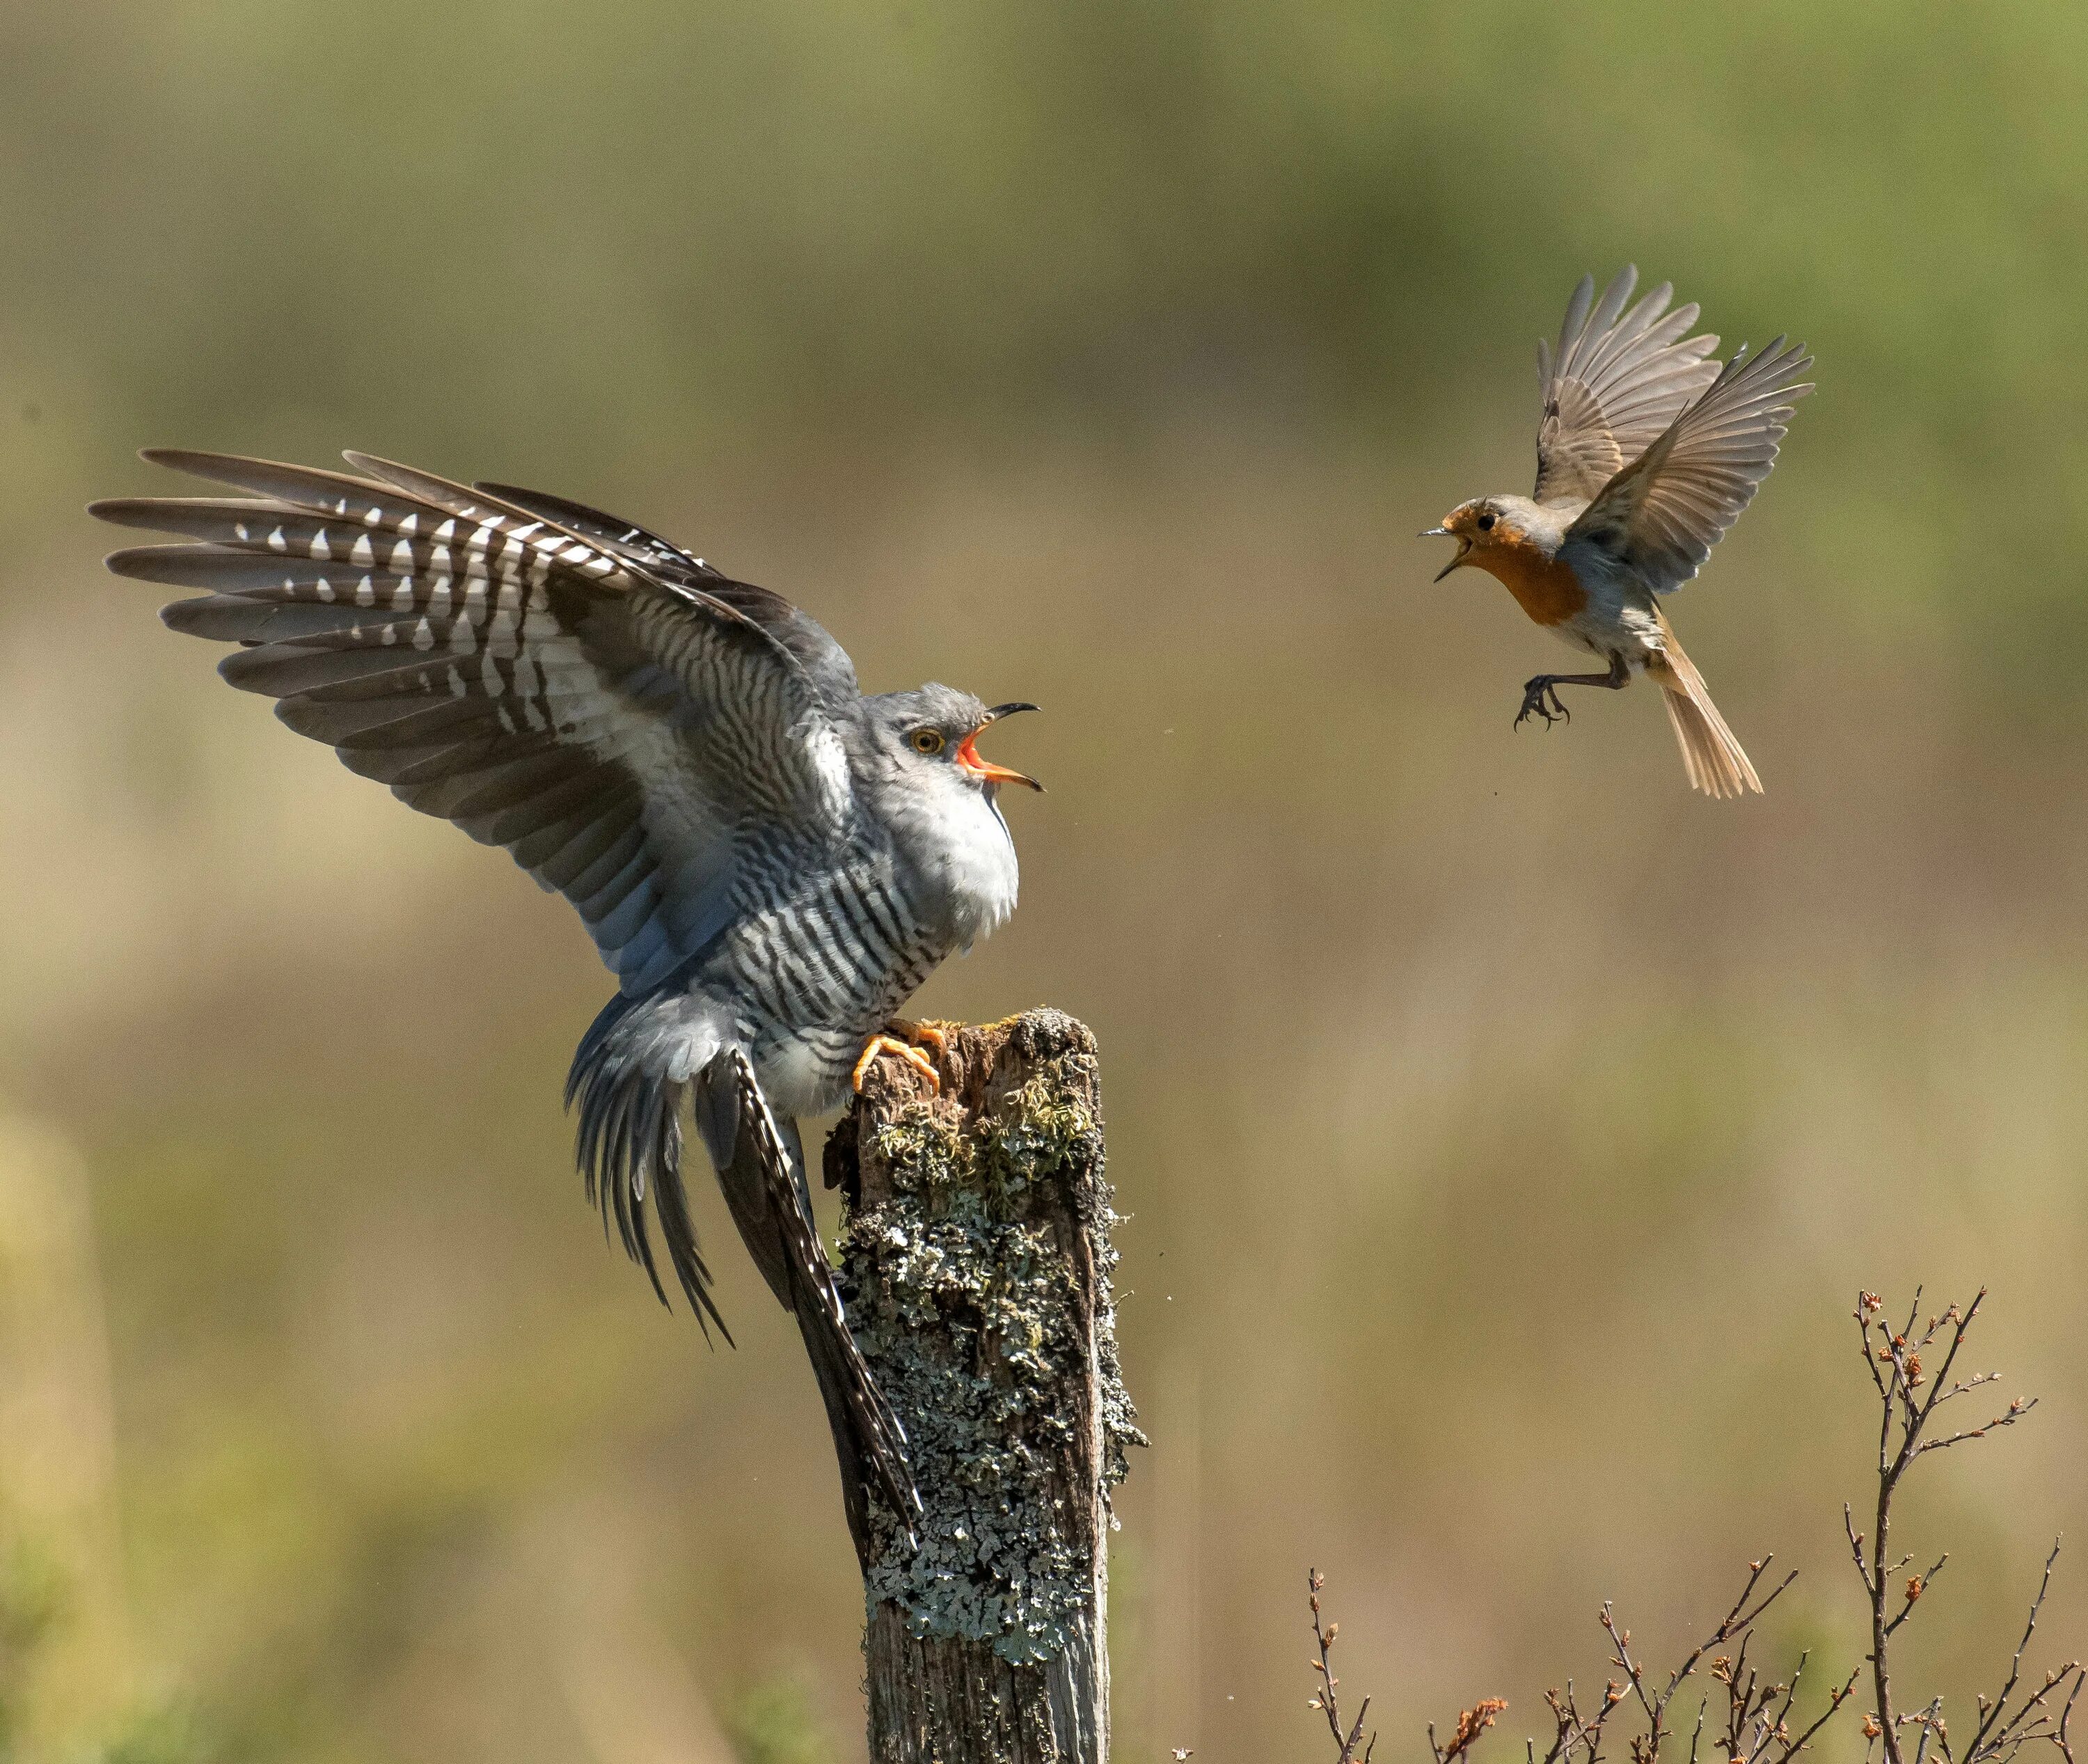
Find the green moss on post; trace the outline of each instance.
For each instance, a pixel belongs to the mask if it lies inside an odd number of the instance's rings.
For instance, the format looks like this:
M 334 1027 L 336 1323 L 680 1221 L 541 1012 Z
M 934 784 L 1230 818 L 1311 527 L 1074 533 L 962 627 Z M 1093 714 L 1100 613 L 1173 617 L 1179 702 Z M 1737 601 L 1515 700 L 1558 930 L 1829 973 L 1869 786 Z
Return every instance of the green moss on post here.
M 843 1239 L 842 1287 L 857 1339 L 905 1427 L 923 1509 L 913 1549 L 888 1513 L 854 1501 L 850 1515 L 866 1578 L 871 1757 L 880 1764 L 1102 1764 L 1109 1753 L 1106 1608 L 1109 1489 L 1124 1475 L 1126 1446 L 1139 1441 L 1117 1362 L 1110 1274 L 1114 1267 L 1095 1044 L 1086 1028 L 1060 1013 L 1038 1010 L 994 1025 L 951 1030 L 939 1058 L 940 1094 L 900 1060 L 881 1060 L 827 1149 L 828 1180 L 846 1187 L 851 1204 Z

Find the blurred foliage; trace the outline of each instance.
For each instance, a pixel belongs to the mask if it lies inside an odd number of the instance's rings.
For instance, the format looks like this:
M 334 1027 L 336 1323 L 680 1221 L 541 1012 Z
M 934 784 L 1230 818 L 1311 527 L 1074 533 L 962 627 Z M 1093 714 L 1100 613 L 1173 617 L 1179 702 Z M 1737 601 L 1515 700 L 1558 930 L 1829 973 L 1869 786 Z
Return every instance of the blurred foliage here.
M 19 1756 L 16 1744 L 29 1675 L 38 1645 L 58 1620 L 62 1608 L 62 1576 L 56 1565 L 36 1550 L 28 1540 L 0 1533 L 0 1760 L 13 1764 Z
M 801 1677 L 782 1676 L 751 1685 L 741 1696 L 729 1719 L 729 1732 L 740 1764 L 830 1764 L 836 1754 L 815 1710 L 815 1698 Z
M 2034 1424 L 1909 1504 L 1909 1539 L 1954 1552 L 1905 1670 L 1946 1689 L 1984 1678 L 2053 1531 L 2080 1530 L 2088 1419 L 2086 700 L 2088 14 L 2063 0 L 1706 6 L 1231 0 L 461 2 L 14 0 L 0 19 L 0 1119 L 45 1121 L 91 1199 L 74 1218 L 0 1133 L 0 1246 L 45 1278 L 0 1287 L 1 1484 L 34 1490 L 81 1621 L 38 1633 L 38 1740 L 322 1764 L 858 1755 L 859 1615 L 823 1422 L 792 1331 L 732 1252 L 717 1257 L 740 1352 L 710 1354 L 600 1242 L 571 1184 L 557 1083 L 608 983 L 563 906 L 280 731 L 102 573 L 83 499 L 156 485 L 130 450 L 162 441 L 319 460 L 349 444 L 624 507 L 807 604 L 882 687 L 933 677 L 1046 705 L 1003 750 L 1053 793 L 1012 807 L 1025 899 L 1011 927 L 923 991 L 924 1013 L 986 1017 L 1048 1000 L 1096 1026 L 1122 1199 L 1126 1371 L 1153 1442 L 1123 1491 L 1115 1686 L 1123 1755 L 1271 1758 L 1303 1745 L 1303 1569 L 1336 1575 L 1350 1675 L 1396 1736 L 1499 1693 L 1517 1732 L 1542 1684 L 1598 1669 L 1604 1595 L 1653 1637 L 1688 1631 L 1765 1548 L 1804 1569 L 1785 1629 L 1839 1659 L 1862 1646 L 1836 1504 L 1861 1484 L 1863 1410 L 1839 1332 L 1856 1287 L 1994 1285 L 1993 1356 L 2044 1402 Z M 1413 533 L 1468 494 L 1527 486 L 1534 340 L 1579 276 L 1632 258 L 1734 340 L 1801 335 L 1821 362 L 1775 478 L 1674 614 L 1771 793 L 1737 808 L 1690 800 L 1655 707 L 1629 692 L 1546 737 L 1508 729 L 1521 680 L 1559 652 L 1469 575 L 1434 590 Z M 2062 1566 L 2048 1633 L 2088 1633 L 2088 1579 Z
M 130 1710 L 115 1719 L 113 1735 L 98 1739 L 83 1733 L 69 1734 L 51 1748 L 31 1749 L 22 1740 L 33 1701 L 40 1654 L 62 1633 L 69 1616 L 66 1577 L 62 1564 L 35 1539 L 8 1525 L 0 1511 L 0 1764 L 212 1764 L 224 1755 L 212 1745 L 194 1711 L 172 1705 Z

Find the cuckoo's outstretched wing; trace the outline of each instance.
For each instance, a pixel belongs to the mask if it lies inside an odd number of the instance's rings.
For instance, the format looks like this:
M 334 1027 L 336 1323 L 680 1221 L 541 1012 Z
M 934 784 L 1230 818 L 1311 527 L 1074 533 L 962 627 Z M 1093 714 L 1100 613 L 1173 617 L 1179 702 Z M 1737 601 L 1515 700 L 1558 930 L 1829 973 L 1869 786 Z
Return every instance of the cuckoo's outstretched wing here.
M 1569 303 L 1555 351 L 1540 340 L 1538 363 L 1542 400 L 1535 499 L 1541 503 L 1587 500 L 1660 436 L 1684 406 L 1716 379 L 1718 364 L 1706 358 L 1718 345 L 1715 335 L 1687 336 L 1700 314 L 1694 303 L 1668 311 L 1672 287 L 1664 282 L 1625 310 L 1637 279 L 1637 267 L 1627 265 L 1596 301 L 1592 276 L 1583 276 Z
M 409 807 L 452 820 L 481 841 L 503 846 L 540 884 L 572 901 L 628 995 L 655 987 L 725 925 L 751 825 L 820 844 L 849 814 L 851 786 L 841 741 L 828 713 L 847 658 L 819 657 L 786 602 L 707 570 L 664 568 L 644 545 L 615 544 L 511 500 L 359 454 L 347 456 L 362 477 L 209 453 L 153 450 L 147 458 L 249 492 L 253 498 L 119 499 L 93 504 L 92 512 L 116 524 L 186 535 L 200 543 L 122 550 L 108 560 L 118 574 L 209 591 L 164 610 L 173 628 L 242 645 L 220 669 L 231 683 L 275 697 L 289 726 L 334 746 L 349 769 L 386 782 Z
M 1705 394 L 1686 409 L 1654 443 L 1603 487 L 1564 534 L 1561 551 L 1577 545 L 1598 548 L 1657 593 L 1669 593 L 1694 576 L 1718 540 L 1748 504 L 1772 468 L 1797 398 L 1812 389 L 1799 378 L 1812 363 L 1802 348 L 1779 337 L 1756 355 L 1738 350 Z
M 783 597 L 760 587 L 734 580 L 677 544 L 626 520 L 563 497 L 502 484 L 480 482 L 473 488 L 558 524 L 667 582 L 698 589 L 752 618 L 788 648 L 819 691 L 829 711 L 853 702 L 860 692 L 852 660 L 825 629 Z

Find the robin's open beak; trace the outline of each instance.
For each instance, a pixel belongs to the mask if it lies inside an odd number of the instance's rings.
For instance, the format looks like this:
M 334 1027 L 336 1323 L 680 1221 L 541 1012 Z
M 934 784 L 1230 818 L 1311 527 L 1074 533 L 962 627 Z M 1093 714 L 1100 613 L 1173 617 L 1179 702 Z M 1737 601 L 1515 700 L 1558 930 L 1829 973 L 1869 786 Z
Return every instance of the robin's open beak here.
M 1453 533 L 1447 527 L 1439 526 L 1423 532 L 1417 536 L 1422 537 L 1452 537 L 1459 538 L 1459 550 L 1453 559 L 1432 579 L 1437 583 L 1465 563 L 1471 545 L 1470 539 Z
M 1035 704 L 1024 702 L 1012 702 L 992 708 L 986 713 L 984 721 L 961 743 L 955 753 L 956 764 L 968 774 L 984 782 L 1022 784 L 1042 794 L 1045 787 L 1032 777 L 985 760 L 978 753 L 974 744 L 978 735 L 988 726 L 1011 714 L 1038 709 Z

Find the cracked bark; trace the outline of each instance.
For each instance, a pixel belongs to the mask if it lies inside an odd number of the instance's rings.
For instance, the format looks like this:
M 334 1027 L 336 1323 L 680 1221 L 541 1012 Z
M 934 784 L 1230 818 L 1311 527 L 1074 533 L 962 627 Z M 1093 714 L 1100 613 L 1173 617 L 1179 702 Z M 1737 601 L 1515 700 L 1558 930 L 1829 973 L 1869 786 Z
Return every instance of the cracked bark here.
M 1117 1364 L 1110 1274 L 1114 1267 L 1095 1044 L 1086 1028 L 1061 1013 L 1039 1009 L 995 1025 L 952 1030 L 939 1059 L 939 1095 L 901 1060 L 881 1059 L 825 1149 L 826 1180 L 847 1192 L 841 1282 L 854 1335 L 904 1427 L 923 1510 L 913 1548 L 890 1514 L 866 1496 L 842 1447 L 851 1528 L 865 1577 L 871 1758 L 879 1764 L 1105 1764 L 1109 1752 L 1106 1563 L 1110 1488 L 1124 1475 L 1126 1447 L 1140 1441 Z

